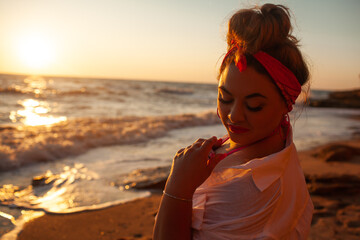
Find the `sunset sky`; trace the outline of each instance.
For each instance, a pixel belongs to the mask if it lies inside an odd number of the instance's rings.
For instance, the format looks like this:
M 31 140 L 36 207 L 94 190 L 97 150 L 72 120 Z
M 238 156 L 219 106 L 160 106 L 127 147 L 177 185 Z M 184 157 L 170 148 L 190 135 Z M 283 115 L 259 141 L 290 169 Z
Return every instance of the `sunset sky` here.
M 217 68 L 226 51 L 225 37 L 228 19 L 237 9 L 267 2 L 268 1 L 212 0 L 132 0 L 0 0 L 0 73 L 13 73 L 45 75 L 77 76 L 145 80 L 177 81 L 215 83 Z M 302 49 L 311 66 L 312 76 L 312 88 L 317 89 L 348 89 L 360 87 L 360 0 L 284 0 L 272 2 L 287 5 L 292 11 L 296 19 L 295 34 L 301 39 Z

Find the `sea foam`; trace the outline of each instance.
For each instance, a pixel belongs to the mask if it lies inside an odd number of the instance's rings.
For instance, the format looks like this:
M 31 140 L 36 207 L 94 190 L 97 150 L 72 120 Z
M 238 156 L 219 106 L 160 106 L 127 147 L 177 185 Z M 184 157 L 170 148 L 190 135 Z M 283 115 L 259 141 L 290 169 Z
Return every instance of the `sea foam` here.
M 196 114 L 186 114 L 162 116 L 139 117 L 135 116 L 130 116 L 114 118 L 88 118 L 74 119 L 47 126 L 24 126 L 4 128 L 1 130 L 0 145 L 0 171 L 4 171 L 17 168 L 32 163 L 54 161 L 69 156 L 79 155 L 90 149 L 98 147 L 143 142 L 166 135 L 168 131 L 175 129 L 216 124 L 220 122 L 214 111 L 207 111 Z

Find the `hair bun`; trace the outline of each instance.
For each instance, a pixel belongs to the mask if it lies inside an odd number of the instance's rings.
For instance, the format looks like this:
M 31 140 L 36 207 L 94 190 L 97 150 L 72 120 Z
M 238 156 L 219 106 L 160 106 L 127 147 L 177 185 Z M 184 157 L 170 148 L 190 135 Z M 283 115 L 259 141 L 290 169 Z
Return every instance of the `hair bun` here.
M 260 9 L 263 16 L 264 20 L 262 28 L 269 33 L 267 35 L 273 39 L 273 44 L 282 43 L 287 40 L 288 37 L 292 30 L 290 18 L 290 14 L 289 9 L 281 5 L 268 4 L 264 4 Z
M 264 4 L 265 5 L 240 10 L 233 15 L 229 21 L 227 37 L 228 51 L 235 45 L 233 44 L 239 45 L 238 50 L 233 52 L 224 64 L 220 68 L 221 73 L 227 64 L 240 57 L 238 55 L 246 55 L 250 56 L 262 50 L 278 60 L 293 72 L 302 86 L 309 78 L 309 71 L 306 63 L 300 51 L 297 38 L 292 35 L 292 27 L 290 17 L 290 12 L 288 8 L 282 5 Z
M 291 35 L 291 30 L 292 30 L 289 10 L 285 6 L 270 4 L 265 4 L 264 6 L 245 9 L 239 11 L 233 15 L 229 22 L 228 42 L 229 46 L 234 39 L 237 43 L 244 42 L 246 46 L 245 51 L 246 53 L 253 54 L 261 50 L 265 51 L 269 49 L 276 48 L 280 45 L 288 44 L 290 41 L 296 44 L 297 42 L 296 38 Z

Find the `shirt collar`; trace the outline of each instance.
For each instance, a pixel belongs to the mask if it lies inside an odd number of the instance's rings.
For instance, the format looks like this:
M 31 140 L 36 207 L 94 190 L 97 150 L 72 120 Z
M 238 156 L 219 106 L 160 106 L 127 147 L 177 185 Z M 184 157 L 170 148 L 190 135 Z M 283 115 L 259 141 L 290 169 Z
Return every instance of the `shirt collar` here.
M 283 172 L 287 165 L 288 161 L 291 157 L 292 154 L 296 153 L 296 149 L 292 137 L 292 130 L 290 125 L 289 132 L 284 149 L 280 151 L 262 158 L 257 158 L 250 161 L 244 164 L 232 167 L 233 168 L 240 168 L 246 170 L 251 170 L 253 180 L 255 184 L 260 191 L 264 191 L 267 188 L 281 176 Z

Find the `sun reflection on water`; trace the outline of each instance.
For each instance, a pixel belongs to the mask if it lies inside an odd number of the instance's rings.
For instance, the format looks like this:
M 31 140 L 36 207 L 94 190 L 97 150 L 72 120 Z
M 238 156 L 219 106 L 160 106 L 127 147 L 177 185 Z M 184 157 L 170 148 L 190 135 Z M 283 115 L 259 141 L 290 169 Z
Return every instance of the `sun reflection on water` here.
M 33 99 L 26 99 L 18 101 L 19 106 L 20 104 L 24 109 L 19 110 L 15 111 L 11 111 L 9 118 L 12 122 L 17 123 L 15 122 L 20 122 L 26 125 L 32 126 L 45 125 L 49 125 L 57 123 L 62 121 L 66 121 L 68 119 L 64 116 L 57 117 L 49 115 L 51 108 L 48 103 L 44 101 L 40 101 Z
M 32 92 L 34 93 L 36 98 L 38 97 L 46 91 L 48 87 L 48 83 L 46 79 L 42 77 L 38 76 L 30 76 L 26 78 L 25 77 L 24 81 L 27 85 L 26 89 L 24 89 L 28 92 Z

